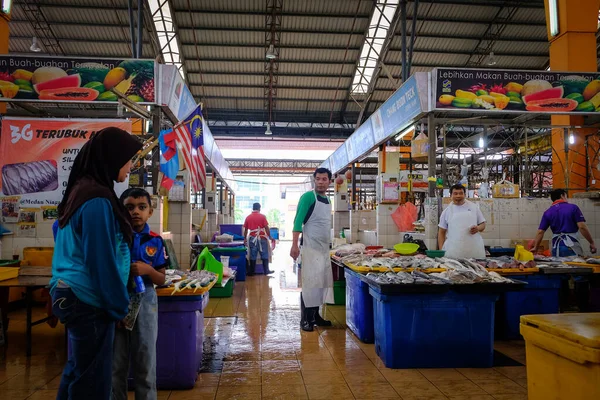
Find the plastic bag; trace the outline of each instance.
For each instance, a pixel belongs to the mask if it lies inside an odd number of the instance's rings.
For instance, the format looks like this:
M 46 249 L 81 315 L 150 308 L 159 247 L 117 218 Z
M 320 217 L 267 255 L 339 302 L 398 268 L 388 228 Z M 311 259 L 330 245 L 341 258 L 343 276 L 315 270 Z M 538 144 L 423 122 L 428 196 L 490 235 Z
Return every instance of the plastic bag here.
M 408 202 L 402 205 L 401 205 L 393 212 L 391 216 L 399 231 L 399 232 L 412 231 L 413 229 L 413 223 L 417 220 L 418 210 L 416 206 L 412 202 Z

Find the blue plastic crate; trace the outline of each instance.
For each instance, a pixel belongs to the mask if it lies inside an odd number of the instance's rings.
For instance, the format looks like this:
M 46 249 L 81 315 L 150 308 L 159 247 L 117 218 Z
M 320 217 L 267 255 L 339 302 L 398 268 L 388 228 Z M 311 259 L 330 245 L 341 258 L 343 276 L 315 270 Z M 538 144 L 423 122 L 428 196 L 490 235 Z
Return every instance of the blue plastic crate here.
M 495 330 L 496 338 L 501 339 L 516 339 L 520 338 L 520 319 L 521 315 L 539 314 L 554 314 L 559 312 L 559 295 L 561 284 L 561 279 L 560 275 L 524 275 L 520 276 L 510 276 L 514 279 L 527 282 L 527 285 L 521 291 L 509 292 L 502 294 L 496 308 L 496 323 Z
M 357 273 L 347 269 L 345 270 L 346 286 L 346 323 L 350 330 L 364 343 L 373 343 L 375 339 L 374 326 L 373 303 L 373 299 L 369 292 L 369 287 L 367 283 L 362 281 Z
M 279 240 L 279 229 L 275 227 L 271 228 L 270 229 L 270 236 L 272 239 Z
M 372 287 L 368 290 L 373 298 L 375 333 L 375 344 L 376 352 L 388 368 L 488 368 L 493 366 L 493 349 L 494 307 L 498 294 L 488 294 L 458 293 L 451 291 L 444 293 L 383 295 Z
M 228 248 L 224 247 L 222 248 L 216 248 L 211 250 L 211 252 L 215 258 L 219 261 L 221 256 L 229 256 L 229 266 L 233 269 L 237 270 L 236 279 L 238 281 L 246 281 L 246 274 L 247 264 L 246 255 L 247 251 L 246 247 L 236 247 Z

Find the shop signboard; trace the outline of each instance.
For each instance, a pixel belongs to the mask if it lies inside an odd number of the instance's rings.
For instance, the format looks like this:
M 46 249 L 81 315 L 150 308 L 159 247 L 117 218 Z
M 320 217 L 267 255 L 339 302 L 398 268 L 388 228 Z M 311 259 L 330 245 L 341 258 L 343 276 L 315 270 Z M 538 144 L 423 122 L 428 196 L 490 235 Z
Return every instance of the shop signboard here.
M 343 144 L 335 150 L 331 157 L 331 161 L 332 167 L 331 171 L 334 173 L 344 168 L 349 164 L 349 160 L 346 146 L 347 145 Z
M 346 141 L 347 151 L 350 162 L 354 162 L 364 154 L 369 152 L 375 146 L 375 139 L 373 133 L 372 124 L 368 121 L 362 124 Z
M 210 160 L 212 156 L 213 149 L 215 145 L 214 139 L 207 124 L 205 119 L 204 118 L 202 122 L 203 126 L 203 141 L 205 156 L 208 160 Z
M 384 103 L 370 118 L 376 144 L 383 142 L 403 129 L 418 115 L 423 111 L 417 83 L 417 77 L 413 75 L 389 98 Z
M 333 168 L 331 164 L 331 156 L 324 161 L 323 162 L 319 167 L 320 168 L 325 168 L 330 170 L 331 172 Z
M 405 128 L 423 113 L 428 110 L 427 100 L 428 84 L 428 73 L 417 73 L 412 76 L 377 110 L 349 137 L 345 143 L 330 156 L 332 172 L 336 172 L 368 153 L 376 146 L 384 142 Z M 341 149 L 347 150 L 342 153 Z
M 160 74 L 162 83 L 160 97 L 160 104 L 167 107 L 173 116 L 179 121 L 183 120 L 186 117 L 194 110 L 197 104 L 193 96 L 176 66 L 172 65 L 160 65 L 161 74 Z
M 127 95 L 130 100 L 143 104 L 155 104 L 158 96 L 155 81 L 158 81 L 157 63 L 150 59 L 112 59 L 45 56 L 13 55 L 0 55 L 0 101 L 19 102 L 47 102 L 54 103 L 75 102 L 114 103 L 118 101 L 118 96 L 109 90 L 113 88 Z
M 456 110 L 474 112 L 547 113 L 594 113 L 600 110 L 600 73 L 592 72 L 587 73 L 571 72 L 503 70 L 478 69 L 437 68 L 433 70 L 433 99 L 435 110 Z
M 0 197 L 18 197 L 20 207 L 56 206 L 61 201 L 67 185 L 68 179 L 74 160 L 82 146 L 101 129 L 112 126 L 131 132 L 133 124 L 128 120 L 86 119 L 26 119 L 6 117 L 2 119 L 0 142 Z

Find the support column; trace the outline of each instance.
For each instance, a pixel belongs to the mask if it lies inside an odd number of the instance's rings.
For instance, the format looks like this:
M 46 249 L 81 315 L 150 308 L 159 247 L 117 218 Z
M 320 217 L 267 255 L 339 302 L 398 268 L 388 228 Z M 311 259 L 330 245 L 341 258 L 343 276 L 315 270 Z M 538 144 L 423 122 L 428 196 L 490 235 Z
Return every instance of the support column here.
M 558 10 L 558 35 L 553 37 L 550 32 L 551 20 L 549 0 L 545 0 L 546 16 L 548 36 L 550 43 L 550 71 L 597 72 L 597 56 L 596 33 L 598 29 L 598 15 L 600 4 L 600 0 L 557 0 Z M 585 136 L 592 134 L 596 130 L 575 128 L 565 134 L 564 127 L 583 126 L 584 122 L 584 116 L 555 115 L 551 120 L 553 125 L 562 126 L 552 130 L 552 163 L 553 187 L 570 189 L 569 194 L 587 189 L 588 184 L 586 180 Z M 568 137 L 573 134 L 574 143 L 570 145 Z
M 333 231 L 334 237 L 340 237 L 340 231 L 345 228 L 350 228 L 350 217 L 348 207 L 349 203 L 348 192 L 348 183 L 344 174 L 340 175 L 344 179 L 342 184 L 335 183 L 334 215 L 333 218 Z M 356 238 L 351 236 L 346 238 L 349 243 L 356 242 Z
M 400 242 L 400 236 L 397 228 L 390 215 L 397 209 L 399 202 L 399 196 L 395 196 L 395 200 L 391 199 L 384 202 L 384 182 L 396 182 L 398 185 L 400 166 L 400 152 L 394 152 L 386 153 L 385 146 L 382 146 L 379 151 L 378 176 L 378 183 L 376 190 L 378 194 L 377 217 L 377 244 L 386 247 L 390 247 Z
M 206 220 L 205 224 L 203 228 L 203 240 L 207 242 L 211 240 L 214 233 L 218 231 L 217 216 L 218 212 L 217 205 L 216 178 L 214 174 L 210 177 L 207 177 L 207 182 L 205 190 L 205 201 L 204 206 L 206 210 Z
M 432 198 L 436 196 L 436 183 L 435 179 L 436 173 L 436 161 L 437 139 L 436 131 L 435 120 L 433 113 L 430 113 L 428 117 L 428 129 L 427 127 L 429 144 L 428 155 L 428 196 Z

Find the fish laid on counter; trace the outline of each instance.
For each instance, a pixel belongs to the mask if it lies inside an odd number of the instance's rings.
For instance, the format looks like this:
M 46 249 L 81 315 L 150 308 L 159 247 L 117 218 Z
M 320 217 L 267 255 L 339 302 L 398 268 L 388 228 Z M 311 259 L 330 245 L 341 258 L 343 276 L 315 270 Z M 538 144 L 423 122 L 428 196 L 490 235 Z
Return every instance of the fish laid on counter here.
M 344 257 L 353 254 L 361 254 L 365 252 L 366 247 L 364 244 L 360 243 L 356 243 L 352 244 L 345 244 L 335 248 L 335 255 L 339 257 Z

